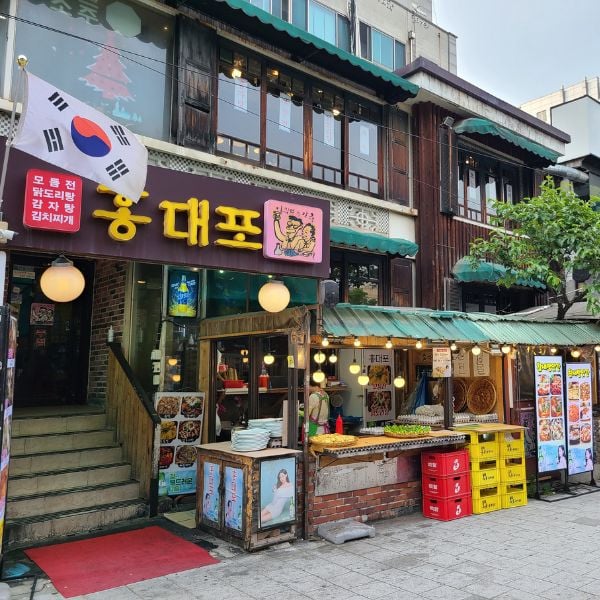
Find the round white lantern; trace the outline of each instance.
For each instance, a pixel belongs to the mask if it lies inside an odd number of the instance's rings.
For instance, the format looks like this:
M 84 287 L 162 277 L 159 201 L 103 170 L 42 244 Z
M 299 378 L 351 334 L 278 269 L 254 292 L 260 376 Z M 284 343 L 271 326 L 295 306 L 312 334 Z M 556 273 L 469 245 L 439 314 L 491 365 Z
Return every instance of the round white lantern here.
M 260 305 L 265 311 L 273 313 L 279 312 L 285 309 L 288 305 L 290 301 L 290 292 L 283 282 L 278 280 L 271 280 L 263 285 L 260 289 L 258 295 L 258 301 Z
M 50 267 L 44 271 L 39 282 L 43 293 L 51 300 L 58 302 L 69 302 L 74 300 L 80 296 L 84 289 L 85 285 L 85 280 L 83 275 L 80 270 L 73 265 L 73 262 L 62 256 L 60 256 L 52 262 Z

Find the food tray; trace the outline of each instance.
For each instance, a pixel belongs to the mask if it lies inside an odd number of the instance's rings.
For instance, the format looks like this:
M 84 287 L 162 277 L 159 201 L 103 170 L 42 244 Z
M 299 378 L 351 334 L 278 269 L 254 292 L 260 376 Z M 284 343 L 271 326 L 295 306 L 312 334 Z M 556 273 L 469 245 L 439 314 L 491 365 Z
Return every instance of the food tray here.
M 356 436 L 336 434 L 319 434 L 309 438 L 310 443 L 330 448 L 340 448 L 352 446 L 356 443 L 357 438 Z
M 467 397 L 467 406 L 470 412 L 476 415 L 482 415 L 491 412 L 496 405 L 496 389 L 493 380 L 487 377 L 484 377 L 475 379 L 468 388 Z
M 467 384 L 465 380 L 461 378 L 455 378 L 453 381 L 453 388 L 454 402 L 453 404 L 455 413 L 462 411 L 466 407 L 467 403 Z
M 431 432 L 417 433 L 398 433 L 384 432 L 384 437 L 390 437 L 402 439 L 420 438 L 429 437 Z

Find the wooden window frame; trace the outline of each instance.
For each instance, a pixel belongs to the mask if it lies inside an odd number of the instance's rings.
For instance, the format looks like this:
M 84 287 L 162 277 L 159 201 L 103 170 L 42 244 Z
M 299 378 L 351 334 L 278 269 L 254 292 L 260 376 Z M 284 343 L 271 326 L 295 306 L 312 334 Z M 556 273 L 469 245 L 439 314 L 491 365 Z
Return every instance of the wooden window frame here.
M 341 272 L 339 294 L 339 302 L 344 303 L 349 302 L 349 293 L 350 289 L 348 275 L 348 268 L 350 264 L 368 265 L 377 264 L 379 272 L 378 281 L 378 306 L 390 306 L 390 281 L 389 272 L 390 270 L 389 259 L 387 255 L 365 252 L 355 252 L 340 248 L 332 248 L 331 253 L 331 266 L 338 265 L 341 267 Z

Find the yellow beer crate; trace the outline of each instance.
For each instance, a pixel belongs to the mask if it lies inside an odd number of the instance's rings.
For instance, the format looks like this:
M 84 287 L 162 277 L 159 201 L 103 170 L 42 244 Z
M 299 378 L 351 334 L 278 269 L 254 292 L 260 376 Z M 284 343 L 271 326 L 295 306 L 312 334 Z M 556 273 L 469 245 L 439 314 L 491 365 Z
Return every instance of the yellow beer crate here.
M 521 483 L 526 481 L 526 469 L 524 456 L 517 458 L 504 458 L 500 459 L 500 481 L 503 483 Z
M 499 455 L 498 440 L 499 433 L 495 432 L 460 431 L 470 436 L 470 442 L 468 447 L 470 458 L 471 462 L 497 459 Z
M 502 509 L 502 504 L 499 485 L 495 486 L 487 487 L 472 487 L 473 514 L 481 514 Z
M 500 472 L 497 460 L 487 460 L 485 461 L 477 461 L 471 462 L 471 480 L 472 486 L 483 487 L 488 487 L 496 484 L 500 482 Z
M 517 483 L 505 485 L 502 486 L 502 508 L 511 508 L 527 505 L 527 486 L 525 482 Z
M 514 458 L 524 457 L 525 450 L 524 447 L 524 431 L 520 429 L 514 431 L 510 431 L 499 433 L 499 440 L 500 457 L 503 458 L 516 457 Z

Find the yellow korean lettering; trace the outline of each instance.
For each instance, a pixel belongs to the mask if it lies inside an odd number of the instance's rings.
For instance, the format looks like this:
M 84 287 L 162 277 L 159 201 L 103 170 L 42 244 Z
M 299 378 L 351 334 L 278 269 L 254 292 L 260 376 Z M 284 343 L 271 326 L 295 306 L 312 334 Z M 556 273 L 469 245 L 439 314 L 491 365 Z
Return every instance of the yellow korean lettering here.
M 230 238 L 218 238 L 214 244 L 233 248 L 255 250 L 260 250 L 263 245 L 259 242 L 248 241 L 245 236 L 254 236 L 262 234 L 262 229 L 252 223 L 252 220 L 260 217 L 260 213 L 257 211 L 225 206 L 220 206 L 215 209 L 216 213 L 225 218 L 225 222 L 217 223 L 215 227 L 217 230 L 235 234 Z
M 200 201 L 196 198 L 190 198 L 187 202 L 181 203 L 165 200 L 160 203 L 159 208 L 164 211 L 163 226 L 163 235 L 168 238 L 175 239 L 186 239 L 189 246 L 208 246 L 209 200 Z M 176 216 L 178 212 L 183 212 L 187 213 L 187 231 L 178 231 L 176 228 Z

